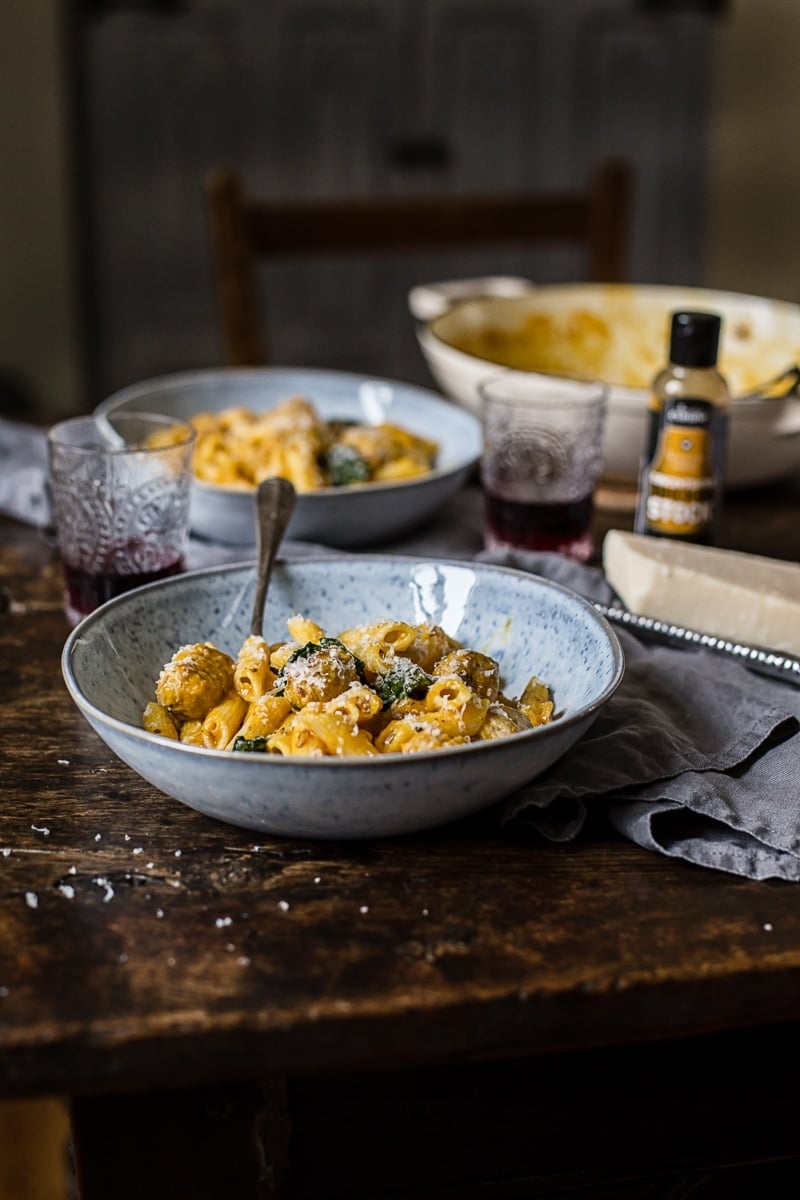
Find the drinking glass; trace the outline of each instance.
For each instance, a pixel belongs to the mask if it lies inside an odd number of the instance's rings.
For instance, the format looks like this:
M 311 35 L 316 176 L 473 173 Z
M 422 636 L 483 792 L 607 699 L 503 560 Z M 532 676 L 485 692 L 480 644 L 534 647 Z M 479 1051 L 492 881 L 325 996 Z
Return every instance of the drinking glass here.
M 81 416 L 57 423 L 48 432 L 49 485 L 53 519 L 64 573 L 64 608 L 72 626 L 104 602 L 136 586 L 184 571 L 188 536 L 194 430 L 188 423 L 148 412 Z
M 602 468 L 602 445 L 608 391 L 603 384 L 532 373 L 510 371 L 486 380 L 480 387 L 484 441 L 481 470 L 486 506 L 485 545 L 491 548 L 508 547 L 561 553 L 579 561 L 587 561 L 595 551 L 591 528 L 594 495 Z

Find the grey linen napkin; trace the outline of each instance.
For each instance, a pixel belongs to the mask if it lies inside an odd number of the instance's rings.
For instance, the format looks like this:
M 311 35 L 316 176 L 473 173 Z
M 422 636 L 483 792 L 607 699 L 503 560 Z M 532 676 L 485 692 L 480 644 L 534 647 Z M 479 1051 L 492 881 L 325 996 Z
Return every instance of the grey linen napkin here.
M 23 423 L 0 418 L 0 511 L 26 523 L 39 527 L 45 527 L 49 520 L 49 505 L 46 491 L 47 469 L 47 445 L 45 431 Z
M 643 643 L 626 629 L 616 629 L 627 659 L 623 682 L 574 750 L 500 807 L 503 827 L 531 825 L 553 841 L 567 841 L 579 835 L 590 809 L 602 809 L 618 831 L 644 847 L 704 866 L 755 879 L 800 880 L 800 687 L 759 676 L 738 662 L 698 649 L 680 649 Z M 527 570 L 566 585 L 589 599 L 609 603 L 618 602 L 599 569 L 579 565 L 559 555 L 486 550 L 476 558 Z

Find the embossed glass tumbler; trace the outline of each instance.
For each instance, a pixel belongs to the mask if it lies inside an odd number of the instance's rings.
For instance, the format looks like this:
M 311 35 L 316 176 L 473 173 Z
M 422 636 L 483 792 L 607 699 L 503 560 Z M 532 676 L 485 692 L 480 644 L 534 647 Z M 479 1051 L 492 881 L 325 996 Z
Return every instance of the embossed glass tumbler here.
M 72 418 L 54 425 L 48 432 L 49 478 L 52 514 L 64 571 L 64 607 L 72 626 L 104 602 L 132 588 L 185 570 L 195 433 L 191 426 L 174 418 L 146 413 L 111 414 Z
M 605 385 L 527 372 L 510 371 L 485 381 L 480 390 L 484 440 L 481 471 L 486 506 L 485 543 L 488 548 L 513 548 L 560 553 L 579 561 L 588 561 L 595 550 L 591 529 L 594 495 L 602 468 L 602 448 L 607 398 Z

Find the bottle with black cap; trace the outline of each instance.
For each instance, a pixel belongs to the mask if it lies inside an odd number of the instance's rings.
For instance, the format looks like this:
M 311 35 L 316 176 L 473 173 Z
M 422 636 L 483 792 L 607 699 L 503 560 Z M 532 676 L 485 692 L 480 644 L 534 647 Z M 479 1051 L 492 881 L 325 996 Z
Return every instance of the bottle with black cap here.
M 640 474 L 635 529 L 639 533 L 708 544 L 717 540 L 725 473 L 730 398 L 727 383 L 716 367 L 722 319 L 712 312 L 675 311 L 671 316 L 669 363 L 654 379 L 649 405 L 648 426 Z

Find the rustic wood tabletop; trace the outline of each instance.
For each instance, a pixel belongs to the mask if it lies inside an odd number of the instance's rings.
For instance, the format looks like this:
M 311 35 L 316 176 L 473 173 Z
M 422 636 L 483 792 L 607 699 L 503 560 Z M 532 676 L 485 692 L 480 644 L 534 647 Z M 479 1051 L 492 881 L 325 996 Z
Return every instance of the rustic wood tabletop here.
M 749 881 L 643 851 L 596 820 L 575 843 L 560 845 L 500 833 L 489 815 L 419 836 L 353 844 L 279 840 L 214 822 L 162 795 L 118 760 L 86 724 L 61 683 L 60 653 L 67 634 L 57 557 L 43 533 L 6 519 L 0 522 L 0 740 L 3 781 L 0 814 L 0 1096 L 69 1095 L 80 1199 L 149 1197 L 545 1196 L 565 1190 L 585 1196 L 711 1195 L 721 1171 L 727 1183 L 759 1167 L 780 1191 L 800 1141 L 777 1084 L 800 1066 L 800 891 L 793 883 Z M 800 490 L 788 484 L 735 497 L 729 505 L 724 544 L 800 562 Z M 611 525 L 629 526 L 629 513 L 598 512 L 598 536 Z

